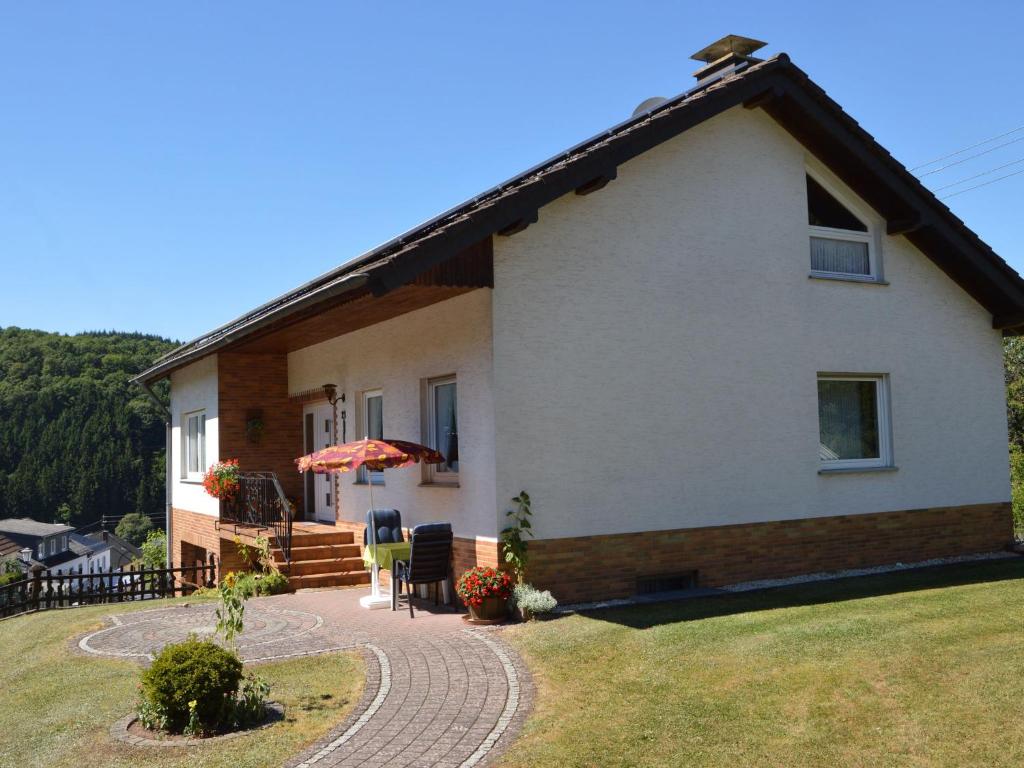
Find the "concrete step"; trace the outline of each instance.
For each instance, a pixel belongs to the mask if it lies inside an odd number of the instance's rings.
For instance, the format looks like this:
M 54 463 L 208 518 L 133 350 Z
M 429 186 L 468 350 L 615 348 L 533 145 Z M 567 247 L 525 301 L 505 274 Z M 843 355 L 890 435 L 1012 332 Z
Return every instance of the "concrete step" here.
M 292 562 L 333 558 L 340 558 L 361 557 L 361 546 L 354 544 L 326 544 L 328 545 L 298 546 L 292 546 Z M 283 563 L 285 559 L 282 551 L 275 548 L 272 553 L 276 562 Z
M 293 560 L 290 566 L 289 574 L 293 576 L 333 573 L 347 573 L 364 570 L 364 565 L 361 557 L 353 557 L 349 558 L 333 558 L 314 560 Z
M 350 531 L 331 531 L 319 532 L 293 531 L 292 538 L 292 548 L 299 547 L 330 545 L 337 545 L 354 544 L 354 534 Z
M 290 586 L 293 590 L 311 588 L 370 585 L 370 574 L 365 571 L 354 571 L 346 573 L 324 573 L 290 576 L 289 581 Z

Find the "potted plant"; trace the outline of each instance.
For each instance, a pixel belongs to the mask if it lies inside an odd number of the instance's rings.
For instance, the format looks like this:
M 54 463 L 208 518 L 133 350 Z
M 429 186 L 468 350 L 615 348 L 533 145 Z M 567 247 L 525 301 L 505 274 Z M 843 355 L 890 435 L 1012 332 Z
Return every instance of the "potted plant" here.
M 237 459 L 228 459 L 211 465 L 204 476 L 203 485 L 207 493 L 214 498 L 229 501 L 233 499 L 239 488 L 239 463 Z
M 464 572 L 457 582 L 456 591 L 461 600 L 467 605 L 470 614 L 469 621 L 473 623 L 496 623 L 504 620 L 508 613 L 508 601 L 512 594 L 513 582 L 508 573 L 491 567 L 478 566 Z

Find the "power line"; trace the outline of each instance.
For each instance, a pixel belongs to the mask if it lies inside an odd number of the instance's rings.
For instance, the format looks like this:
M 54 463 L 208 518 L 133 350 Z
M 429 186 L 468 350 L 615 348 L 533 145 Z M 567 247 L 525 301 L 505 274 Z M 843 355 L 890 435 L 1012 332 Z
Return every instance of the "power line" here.
M 940 199 L 944 200 L 982 187 L 990 185 L 1002 180 L 1024 173 L 1024 169 L 1022 169 L 1012 173 L 1001 176 L 983 183 L 966 188 L 942 197 Z
M 1024 136 L 1020 136 L 1007 142 L 1003 143 L 961 159 L 952 162 L 938 168 L 918 175 L 919 179 L 931 175 L 961 164 L 990 153 L 1002 148 L 1024 140 Z
M 985 176 L 1008 167 L 1024 162 L 1024 158 L 1021 158 L 985 171 L 936 188 L 931 191 L 936 192 L 953 187 L 968 181 Z
M 976 148 L 1013 134 L 1018 132 L 1024 129 L 1024 125 L 1010 131 L 990 138 L 969 146 L 909 169 L 912 172 L 921 169 Z

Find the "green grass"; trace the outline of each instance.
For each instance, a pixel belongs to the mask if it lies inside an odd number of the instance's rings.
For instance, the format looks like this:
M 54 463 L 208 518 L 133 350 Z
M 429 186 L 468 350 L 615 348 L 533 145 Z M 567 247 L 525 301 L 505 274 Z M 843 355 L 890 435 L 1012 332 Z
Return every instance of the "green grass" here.
M 1019 766 L 1024 759 L 1024 561 L 1016 560 L 887 575 L 651 606 L 602 611 L 516 627 L 504 634 L 523 654 L 532 670 L 539 695 L 522 736 L 506 755 L 502 766 L 828 766 Z
M 154 608 L 155 602 L 133 607 L 113 605 L 48 612 L 5 620 L 0 623 L 0 766 L 67 768 L 147 766 L 193 768 L 240 768 L 277 767 L 339 723 L 357 702 L 364 680 L 361 657 L 350 654 L 334 654 L 283 661 L 254 668 L 271 683 L 271 698 L 286 705 L 286 718 L 268 728 L 224 742 L 179 749 L 137 748 L 110 740 L 109 726 L 134 709 L 141 666 L 127 661 L 85 657 L 70 650 L 70 639 L 103 625 L 104 616 L 133 609 Z

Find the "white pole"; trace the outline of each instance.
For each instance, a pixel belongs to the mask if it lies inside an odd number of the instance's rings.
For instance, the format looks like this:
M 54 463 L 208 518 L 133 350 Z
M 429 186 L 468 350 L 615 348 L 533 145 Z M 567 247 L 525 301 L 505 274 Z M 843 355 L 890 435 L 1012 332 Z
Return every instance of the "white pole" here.
M 373 498 L 373 485 L 371 471 L 367 468 L 366 475 L 369 488 L 370 520 L 372 530 L 370 540 L 372 542 L 375 562 L 374 562 L 371 573 L 372 589 L 371 594 L 374 599 L 380 599 L 379 570 L 379 559 L 376 522 L 375 517 L 375 510 Z

